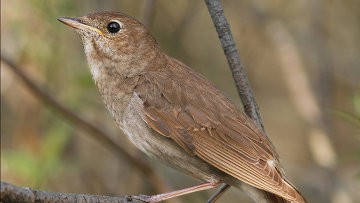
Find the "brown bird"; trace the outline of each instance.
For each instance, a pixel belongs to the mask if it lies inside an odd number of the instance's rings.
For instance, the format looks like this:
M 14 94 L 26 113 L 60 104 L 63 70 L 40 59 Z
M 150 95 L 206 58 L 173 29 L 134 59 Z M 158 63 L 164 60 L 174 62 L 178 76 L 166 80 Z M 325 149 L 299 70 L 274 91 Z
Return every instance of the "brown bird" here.
M 119 126 L 132 142 L 137 147 L 151 157 L 161 160 L 171 166 L 206 182 L 200 185 L 185 189 L 153 196 L 133 196 L 139 199 L 150 202 L 158 202 L 176 196 L 216 187 L 223 183 L 249 190 L 256 188 L 263 190 L 268 194 L 274 194 L 283 202 L 291 202 L 304 203 L 305 199 L 301 195 L 282 175 L 275 150 L 257 126 L 210 82 L 205 78 L 181 62 L 165 54 L 159 47 L 156 41 L 146 28 L 138 21 L 124 14 L 116 12 L 100 12 L 77 18 L 59 18 L 60 21 L 73 28 L 80 34 L 82 40 L 92 76 L 107 108 Z M 259 201 L 261 197 L 252 196 Z

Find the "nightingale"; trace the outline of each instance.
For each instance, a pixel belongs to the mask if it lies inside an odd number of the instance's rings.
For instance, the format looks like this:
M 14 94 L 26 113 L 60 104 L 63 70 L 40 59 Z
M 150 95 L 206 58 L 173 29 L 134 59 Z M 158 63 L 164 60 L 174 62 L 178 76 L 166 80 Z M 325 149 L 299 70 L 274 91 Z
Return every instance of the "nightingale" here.
M 174 168 L 206 182 L 193 187 L 172 192 L 150 196 L 141 195 L 132 197 L 148 202 L 158 202 L 173 197 L 197 191 L 213 188 L 223 183 L 240 188 L 257 188 L 280 199 L 280 202 L 291 202 L 302 203 L 306 202 L 302 196 L 282 174 L 277 155 L 271 143 L 264 135 L 262 130 L 231 101 L 210 82 L 205 78 L 181 62 L 165 54 L 145 26 L 135 19 L 125 14 L 118 12 L 99 12 L 76 18 L 61 17 L 58 20 L 75 29 L 81 37 L 92 77 L 108 110 L 118 125 L 134 145 L 149 156 L 162 161 Z M 260 199 L 254 195 L 253 199 Z

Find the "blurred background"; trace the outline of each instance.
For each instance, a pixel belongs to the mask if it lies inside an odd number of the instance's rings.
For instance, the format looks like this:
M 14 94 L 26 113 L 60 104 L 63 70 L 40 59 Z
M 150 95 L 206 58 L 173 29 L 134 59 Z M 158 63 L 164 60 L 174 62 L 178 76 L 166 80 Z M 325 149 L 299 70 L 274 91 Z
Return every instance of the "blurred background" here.
M 177 1 L 155 0 L 93 0 L 85 1 L 13 0 L 1 2 L 1 55 L 10 59 L 25 74 L 44 91 L 73 113 L 85 119 L 106 133 L 117 145 L 121 146 L 133 157 L 151 166 L 152 170 L 150 175 L 98 140 L 91 137 L 84 127 L 71 121 L 50 104 L 44 103 L 44 98 L 34 95 L 6 63 L 1 62 L 1 180 L 18 185 L 51 191 L 111 195 L 140 194 L 153 194 L 191 186 L 199 182 L 146 157 L 130 144 L 105 109 L 92 81 L 79 36 L 72 30 L 55 19 L 61 16 L 80 16 L 91 12 L 107 10 L 122 11 L 138 19 L 147 25 L 164 51 L 177 58 L 204 75 L 241 107 L 232 77 L 204 1 L 181 0 Z M 360 2 L 356 0 L 342 1 L 320 0 L 291 1 L 229 0 L 222 3 L 255 94 L 267 133 L 276 147 L 287 175 L 310 202 L 326 203 L 331 202 L 353 203 L 360 202 L 360 93 Z M 218 202 L 252 202 L 244 193 L 232 187 Z M 170 202 L 205 202 L 214 189 L 178 198 Z

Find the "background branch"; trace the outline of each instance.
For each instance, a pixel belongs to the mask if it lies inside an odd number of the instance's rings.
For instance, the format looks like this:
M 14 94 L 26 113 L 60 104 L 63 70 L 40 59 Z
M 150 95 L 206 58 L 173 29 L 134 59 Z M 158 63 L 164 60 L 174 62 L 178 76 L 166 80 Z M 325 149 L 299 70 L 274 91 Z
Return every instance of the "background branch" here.
M 347 191 L 343 187 L 341 181 L 338 177 L 337 173 L 334 171 L 335 167 L 338 163 L 338 155 L 331 139 L 331 137 L 326 129 L 325 121 L 321 106 L 317 98 L 318 96 L 311 87 L 309 77 L 306 73 L 305 66 L 295 41 L 290 33 L 282 23 L 270 18 L 269 19 L 265 26 L 266 32 L 272 41 L 281 63 L 280 68 L 292 101 L 301 118 L 308 123 L 309 127 L 306 129 L 308 134 L 307 138 L 309 143 L 309 149 L 315 163 L 321 167 L 328 179 L 333 179 L 334 184 L 327 185 L 328 189 L 327 200 L 329 202 L 345 202 L 343 201 L 336 201 L 341 198 L 345 198 L 351 201 L 351 198 Z

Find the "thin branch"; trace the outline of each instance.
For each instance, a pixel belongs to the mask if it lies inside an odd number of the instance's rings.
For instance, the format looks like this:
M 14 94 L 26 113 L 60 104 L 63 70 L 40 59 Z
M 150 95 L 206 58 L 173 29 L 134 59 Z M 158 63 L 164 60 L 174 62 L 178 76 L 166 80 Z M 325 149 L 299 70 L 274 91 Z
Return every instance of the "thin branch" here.
M 230 189 L 231 186 L 227 184 L 222 184 L 219 190 L 214 193 L 207 201 L 207 203 L 214 203 L 229 189 Z
M 100 143 L 106 148 L 110 149 L 114 151 L 135 167 L 144 174 L 157 192 L 160 193 L 165 191 L 169 191 L 170 189 L 166 184 L 154 171 L 148 164 L 141 159 L 135 157 L 129 153 L 114 141 L 112 139 L 108 134 L 99 128 L 83 118 L 77 115 L 70 110 L 64 106 L 56 99 L 51 95 L 46 92 L 36 84 L 13 62 L 5 56 L 1 55 L 1 60 L 21 79 L 32 93 L 40 100 L 52 108 L 64 118 L 72 123 L 79 128 L 87 132 L 87 135 L 91 136 L 95 140 Z
M 224 52 L 226 57 L 234 79 L 236 87 L 244 108 L 245 113 L 263 130 L 263 134 L 264 138 L 268 140 L 268 141 L 274 149 L 271 141 L 267 136 L 258 109 L 251 87 L 239 55 L 231 32 L 230 27 L 225 16 L 220 0 L 205 0 L 209 12 L 215 27 Z M 249 196 L 254 198 L 255 201 L 262 202 L 278 202 L 280 198 L 273 194 L 253 187 L 243 183 L 242 188 Z M 224 184 L 221 189 L 214 194 L 213 197 L 218 198 L 226 191 L 222 191 L 230 187 L 229 185 Z M 274 155 L 278 158 L 277 154 Z
M 237 90 L 243 105 L 245 113 L 259 126 L 264 130 L 263 124 L 258 109 L 257 105 L 254 98 L 252 90 L 243 65 L 241 61 L 231 32 L 230 27 L 225 16 L 220 0 L 205 0 L 209 12 L 216 29 L 219 38 L 230 68 L 236 85 Z
M 49 203 L 53 202 L 70 203 L 76 202 L 81 203 L 138 203 L 145 203 L 142 201 L 133 199 L 129 196 L 123 196 L 115 197 L 96 195 L 80 194 L 64 193 L 50 192 L 46 191 L 36 190 L 26 187 L 22 187 L 16 186 L 6 182 L 1 181 L 1 188 L 0 193 L 1 195 L 0 202 L 13 203 Z

